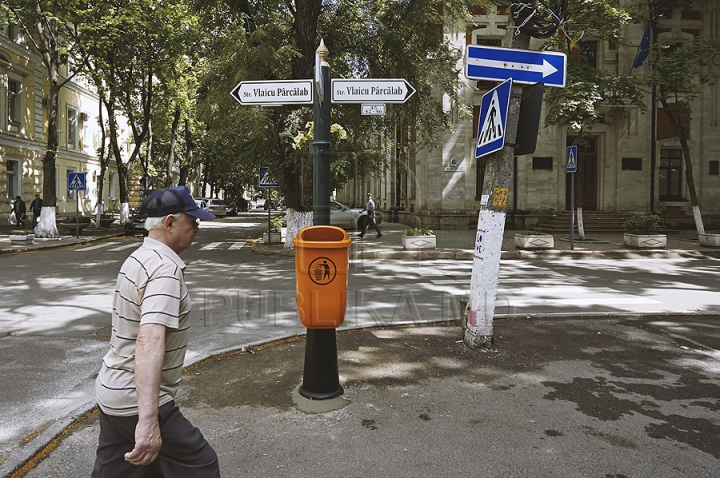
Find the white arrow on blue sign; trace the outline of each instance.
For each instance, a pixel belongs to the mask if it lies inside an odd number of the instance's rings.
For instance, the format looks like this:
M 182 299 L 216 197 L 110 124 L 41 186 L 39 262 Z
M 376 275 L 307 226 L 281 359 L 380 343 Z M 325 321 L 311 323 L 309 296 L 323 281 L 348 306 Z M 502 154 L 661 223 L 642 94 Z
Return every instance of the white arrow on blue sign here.
M 528 84 L 543 83 L 547 86 L 558 87 L 564 87 L 566 80 L 567 58 L 565 53 L 545 51 L 535 51 L 501 48 L 476 45 L 467 45 L 465 60 L 465 74 L 468 79 L 503 81 L 509 78 L 518 83 Z
M 476 158 L 486 155 L 501 149 L 504 146 L 507 115 L 512 84 L 513 80 L 509 79 L 491 90 L 484 95 L 481 100 L 481 110 L 478 125 L 477 140 L 475 154 Z
M 577 159 L 578 149 L 577 145 L 575 145 L 566 147 L 566 173 L 573 173 L 577 172 Z
M 80 190 L 84 191 L 86 188 L 86 180 L 85 173 L 68 173 L 68 191 L 76 191 Z

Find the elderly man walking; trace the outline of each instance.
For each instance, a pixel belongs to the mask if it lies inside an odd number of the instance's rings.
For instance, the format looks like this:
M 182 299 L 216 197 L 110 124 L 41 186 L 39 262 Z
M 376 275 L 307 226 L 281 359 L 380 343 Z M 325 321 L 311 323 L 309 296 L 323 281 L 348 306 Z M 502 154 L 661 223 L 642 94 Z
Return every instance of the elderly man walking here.
M 216 453 L 197 429 L 184 417 L 173 400 L 179 386 L 187 346 L 191 304 L 184 278 L 185 265 L 178 254 L 189 248 L 198 229 L 199 221 L 215 219 L 213 215 L 197 206 L 186 187 L 182 186 L 154 191 L 142 203 L 148 214 L 145 226 L 149 233 L 142 246 L 130 255 L 121 268 L 116 284 L 112 315 L 112 332 L 109 352 L 105 355 L 96 382 L 96 392 L 100 410 L 100 435 L 92 477 L 102 478 L 157 477 L 219 477 L 219 467 Z

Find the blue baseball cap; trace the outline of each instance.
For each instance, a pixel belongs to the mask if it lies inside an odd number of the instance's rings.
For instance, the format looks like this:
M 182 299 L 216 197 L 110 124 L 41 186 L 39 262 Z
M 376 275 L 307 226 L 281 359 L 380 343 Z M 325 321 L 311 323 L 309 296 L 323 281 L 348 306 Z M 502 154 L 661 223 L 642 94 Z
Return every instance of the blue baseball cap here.
M 142 207 L 146 209 L 149 217 L 163 217 L 172 214 L 183 212 L 202 220 L 211 220 L 216 219 L 214 215 L 200 208 L 194 200 L 188 189 L 184 186 L 179 186 L 175 187 L 153 191 L 142 203 Z

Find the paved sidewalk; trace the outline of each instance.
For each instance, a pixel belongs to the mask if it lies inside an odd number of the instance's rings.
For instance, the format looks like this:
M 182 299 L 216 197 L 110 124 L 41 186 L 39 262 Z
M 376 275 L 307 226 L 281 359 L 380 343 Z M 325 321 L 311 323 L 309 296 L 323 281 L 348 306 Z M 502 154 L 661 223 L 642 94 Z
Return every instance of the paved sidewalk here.
M 218 453 L 223 477 L 534 477 L 714 477 L 720 468 L 720 421 L 717 415 L 720 374 L 714 354 L 720 347 L 720 329 L 717 320 L 705 317 L 593 318 L 506 319 L 495 322 L 496 343 L 488 349 L 469 350 L 462 343 L 459 323 L 410 327 L 385 327 L 338 331 L 339 379 L 345 390 L 342 398 L 311 403 L 297 394 L 303 375 L 304 337 L 292 339 L 219 356 L 186 370 L 177 400 L 184 414 L 200 429 Z M 90 476 L 99 430 L 96 414 L 78 421 L 55 445 L 25 476 L 37 478 Z

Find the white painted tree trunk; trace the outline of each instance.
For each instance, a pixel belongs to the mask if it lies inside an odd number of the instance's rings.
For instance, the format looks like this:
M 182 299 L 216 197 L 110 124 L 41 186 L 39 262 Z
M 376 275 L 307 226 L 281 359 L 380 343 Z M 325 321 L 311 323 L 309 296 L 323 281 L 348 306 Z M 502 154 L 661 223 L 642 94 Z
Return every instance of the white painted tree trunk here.
M 120 224 L 126 224 L 129 218 L 129 204 L 125 202 L 121 204 L 120 219 Z
M 313 212 L 298 212 L 291 208 L 287 208 L 287 228 L 284 249 L 294 249 L 293 240 L 300 230 L 305 227 L 313 225 Z
M 581 240 L 585 240 L 585 235 L 583 219 L 582 209 L 583 208 L 580 207 L 576 208 L 577 214 L 577 220 L 579 239 Z
M 498 212 L 487 209 L 481 209 L 479 214 L 471 280 L 470 305 L 465 334 L 465 342 L 472 346 L 487 345 L 491 342 L 493 333 L 493 321 L 498 285 L 502 243 L 506 216 L 505 212 Z
M 55 207 L 42 207 L 40 217 L 34 231 L 36 237 L 41 238 L 58 238 L 59 234 L 56 223 Z
M 704 226 L 699 206 L 692 206 L 692 209 L 695 223 L 698 234 L 705 234 Z

